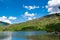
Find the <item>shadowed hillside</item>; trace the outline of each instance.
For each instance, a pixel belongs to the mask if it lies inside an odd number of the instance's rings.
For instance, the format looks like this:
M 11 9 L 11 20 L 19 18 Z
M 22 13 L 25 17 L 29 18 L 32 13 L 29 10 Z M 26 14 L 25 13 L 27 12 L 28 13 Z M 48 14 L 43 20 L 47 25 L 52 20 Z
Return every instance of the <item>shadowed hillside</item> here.
M 0 26 L 6 26 L 10 24 L 5 22 L 0 21 Z

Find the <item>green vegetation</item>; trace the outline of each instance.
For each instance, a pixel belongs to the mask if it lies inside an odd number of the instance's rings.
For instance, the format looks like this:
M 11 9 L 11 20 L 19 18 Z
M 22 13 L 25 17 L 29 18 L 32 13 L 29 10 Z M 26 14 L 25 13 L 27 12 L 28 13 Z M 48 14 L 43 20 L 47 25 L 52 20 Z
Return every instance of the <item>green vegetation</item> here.
M 60 23 L 52 23 L 54 24 L 50 24 L 46 26 L 46 30 L 50 32 L 60 32 Z
M 57 35 L 34 35 L 32 36 L 31 36 L 26 37 L 30 40 L 59 40 L 59 36 Z
M 0 31 L 2 31 L 6 28 L 5 27 L 9 25 L 9 23 L 4 22 L 0 21 Z
M 29 21 L 21 23 L 9 25 L 5 27 L 0 29 L 0 30 L 5 31 L 34 31 L 41 30 L 45 30 L 49 32 L 53 32 L 53 31 L 57 32 L 55 31 L 60 32 L 60 12 L 59 14 L 57 13 L 55 14 L 48 15 L 37 19 L 36 19 Z

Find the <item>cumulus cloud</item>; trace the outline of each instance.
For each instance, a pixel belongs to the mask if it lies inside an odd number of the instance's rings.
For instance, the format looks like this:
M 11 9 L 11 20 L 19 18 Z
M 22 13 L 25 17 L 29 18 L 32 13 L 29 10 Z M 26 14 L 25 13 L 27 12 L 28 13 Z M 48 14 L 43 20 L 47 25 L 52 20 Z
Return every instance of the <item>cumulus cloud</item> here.
M 29 17 L 28 20 L 32 20 L 37 18 L 36 17 Z
M 29 10 L 35 9 L 40 7 L 38 6 L 24 6 L 23 4 L 23 7 Z
M 16 17 L 10 16 L 9 19 L 12 20 L 16 20 Z
M 31 14 L 27 12 L 25 12 L 25 16 L 30 17 L 32 17 L 36 15 L 33 13 Z
M 7 18 L 6 16 L 2 16 L 1 18 L 0 16 L 0 21 L 5 22 L 12 24 L 11 20 L 12 20 L 16 19 L 12 17 L 10 18 L 11 17 Z
M 25 12 L 24 15 L 28 20 L 32 20 L 36 18 L 35 16 L 37 15 L 34 13 Z
M 45 7 L 48 8 L 48 12 L 50 12 L 50 14 L 55 13 L 60 13 L 60 7 L 59 9 L 60 5 L 60 0 L 49 0 L 48 3 L 49 4 Z
M 0 21 L 10 23 L 11 25 L 11 21 L 7 19 L 7 17 L 6 16 L 2 16 L 1 18 L 0 16 Z
M 34 18 L 29 17 L 28 20 L 32 20 Z

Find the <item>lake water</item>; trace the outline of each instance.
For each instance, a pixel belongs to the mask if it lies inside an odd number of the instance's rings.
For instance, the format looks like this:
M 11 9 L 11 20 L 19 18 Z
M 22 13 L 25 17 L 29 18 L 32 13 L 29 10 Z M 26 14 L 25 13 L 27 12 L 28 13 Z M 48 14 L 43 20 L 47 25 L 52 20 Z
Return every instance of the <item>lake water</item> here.
M 45 31 L 20 31 L 18 32 L 0 32 L 0 40 L 59 40 L 60 36 L 58 35 L 56 35 L 52 34 L 54 35 L 50 35 Z

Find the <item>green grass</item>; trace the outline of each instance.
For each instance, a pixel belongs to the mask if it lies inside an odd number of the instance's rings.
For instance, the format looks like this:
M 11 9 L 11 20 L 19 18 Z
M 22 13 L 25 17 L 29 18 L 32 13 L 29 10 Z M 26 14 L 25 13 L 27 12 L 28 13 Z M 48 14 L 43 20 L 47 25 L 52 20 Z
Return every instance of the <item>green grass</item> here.
M 60 13 L 58 14 L 53 14 L 44 16 L 40 18 L 35 19 L 30 21 L 25 22 L 16 24 L 13 24 L 9 26 L 7 26 L 3 29 L 4 28 L 1 28 L 2 32 L 3 30 L 6 31 L 26 31 L 24 30 L 29 31 L 33 30 L 31 31 L 36 30 L 34 31 L 39 30 L 46 30 L 46 26 L 51 24 L 56 24 L 60 23 Z M 60 27 L 60 24 L 59 25 Z M 56 25 L 54 25 L 54 26 L 55 26 Z M 57 26 L 58 26 L 58 25 L 57 24 Z M 59 29 L 60 29 L 60 28 L 59 27 Z

